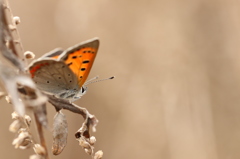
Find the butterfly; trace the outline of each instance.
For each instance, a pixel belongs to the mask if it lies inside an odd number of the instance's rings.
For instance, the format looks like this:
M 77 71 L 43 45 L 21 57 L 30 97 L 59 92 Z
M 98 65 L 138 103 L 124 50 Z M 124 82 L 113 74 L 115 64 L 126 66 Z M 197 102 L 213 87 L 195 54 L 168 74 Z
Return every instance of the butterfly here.
M 59 98 L 66 99 L 72 102 L 80 98 L 87 92 L 87 88 L 84 84 L 87 78 L 92 67 L 94 61 L 96 57 L 99 46 L 99 42 L 98 38 L 93 38 L 93 39 L 86 41 L 69 48 L 64 51 L 60 49 L 56 49 L 44 55 L 30 64 L 28 68 L 30 74 L 33 80 L 36 84 L 39 89 L 46 93 L 54 95 Z

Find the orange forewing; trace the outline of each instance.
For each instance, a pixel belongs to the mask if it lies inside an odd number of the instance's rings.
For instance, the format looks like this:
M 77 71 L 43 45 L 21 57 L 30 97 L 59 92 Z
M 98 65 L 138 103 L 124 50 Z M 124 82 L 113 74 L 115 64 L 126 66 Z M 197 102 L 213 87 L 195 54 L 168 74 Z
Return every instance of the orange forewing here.
M 78 82 L 80 87 L 83 85 L 87 78 L 92 66 L 96 56 L 97 50 L 96 48 L 89 47 L 85 47 L 78 50 L 77 50 L 69 54 L 67 58 L 64 61 L 69 67 L 77 77 L 78 78 Z

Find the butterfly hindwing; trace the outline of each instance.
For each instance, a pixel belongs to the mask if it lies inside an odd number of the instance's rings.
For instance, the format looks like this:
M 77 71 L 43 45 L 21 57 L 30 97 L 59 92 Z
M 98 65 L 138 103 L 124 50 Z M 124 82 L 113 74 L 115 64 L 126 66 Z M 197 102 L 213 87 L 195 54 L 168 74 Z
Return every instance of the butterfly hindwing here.
M 65 62 L 66 64 L 72 71 L 76 76 L 78 80 L 78 84 L 80 88 L 83 85 L 87 78 L 92 66 L 96 56 L 98 49 L 99 45 L 99 41 L 98 38 L 95 38 L 90 40 L 74 46 L 70 48 L 63 52 L 59 58 L 59 60 L 61 60 Z
M 69 90 L 77 89 L 81 89 L 78 87 L 76 88 L 78 82 L 76 77 L 74 74 L 67 66 L 63 61 L 59 61 L 51 59 L 46 59 L 44 60 L 39 60 L 32 63 L 29 67 L 29 71 L 38 88 L 41 90 L 55 94 L 59 95 L 60 94 L 65 92 Z

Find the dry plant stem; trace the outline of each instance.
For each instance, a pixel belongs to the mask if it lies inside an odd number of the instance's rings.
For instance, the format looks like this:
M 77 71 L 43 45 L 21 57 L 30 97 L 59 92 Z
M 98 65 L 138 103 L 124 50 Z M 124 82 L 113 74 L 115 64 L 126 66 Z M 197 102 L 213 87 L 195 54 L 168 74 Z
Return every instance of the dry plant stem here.
M 23 50 L 23 45 L 22 45 L 19 33 L 16 25 L 13 21 L 13 17 L 14 17 L 12 13 L 11 9 L 9 5 L 8 0 L 4 0 L 4 3 L 5 9 L 8 13 L 8 16 L 10 17 L 6 17 L 6 20 L 8 20 L 9 27 L 11 25 L 13 29 L 12 30 L 11 36 L 12 36 L 10 43 L 10 46 L 12 46 L 13 51 L 17 56 L 22 55 L 23 55 L 24 49 Z M 20 50 L 19 52 L 16 46 L 16 44 L 18 44 L 20 49 Z M 15 32 L 16 38 L 17 39 L 13 38 L 14 36 L 13 34 Z M 6 13 L 5 15 L 7 15 Z
M 36 123 L 39 136 L 41 145 L 42 146 L 45 148 L 46 154 L 45 158 L 48 159 L 49 159 L 48 155 L 47 148 L 44 136 L 42 126 L 39 120 L 38 119 L 37 115 L 36 114 L 35 112 L 34 115 Z
M 79 109 L 79 107 L 74 104 L 69 102 L 69 101 L 63 99 L 57 98 L 52 95 L 47 95 L 49 99 L 49 102 L 55 107 L 56 111 L 58 111 L 62 109 L 66 109 L 75 113 L 81 114 L 82 115 L 84 119 L 86 119 L 86 115 L 87 115 L 84 109 L 85 108 Z
M 88 109 L 82 108 L 80 107 L 75 104 L 63 99 L 56 98 L 55 96 L 51 95 L 47 95 L 49 99 L 49 102 L 55 107 L 56 111 L 58 111 L 62 109 L 66 109 L 75 113 L 80 114 L 82 115 L 85 120 L 82 126 L 83 130 L 83 132 L 78 131 L 75 135 L 77 139 L 78 138 L 82 135 L 86 137 L 87 138 L 89 138 L 89 129 L 91 125 L 94 132 L 95 130 L 95 128 L 98 122 L 97 118 L 93 115 L 90 114 L 87 110 Z
M 6 58 L 14 65 L 23 72 L 24 70 L 24 65 L 20 59 L 19 60 L 18 55 L 19 55 L 16 49 L 16 47 L 14 41 L 13 43 L 14 39 L 9 28 L 9 24 L 7 19 L 9 19 L 9 18 L 5 11 L 5 4 L 2 4 L 1 2 L 0 11 L 0 28 L 1 26 L 0 32 L 1 40 L 0 44 L 0 48 L 2 52 L 1 52 L 5 58 Z M 6 43 L 6 42 L 9 44 L 7 48 Z

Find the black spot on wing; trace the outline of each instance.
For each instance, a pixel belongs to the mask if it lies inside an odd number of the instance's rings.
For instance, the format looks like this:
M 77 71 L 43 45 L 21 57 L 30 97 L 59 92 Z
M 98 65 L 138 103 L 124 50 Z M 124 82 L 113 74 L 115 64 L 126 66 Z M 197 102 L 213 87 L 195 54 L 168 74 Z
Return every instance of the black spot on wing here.
M 88 60 L 83 60 L 85 61 L 81 62 L 85 64 L 91 62 Z
M 78 57 L 76 56 L 72 56 L 72 59 L 76 59 Z
M 71 61 L 70 63 L 66 64 L 69 66 L 73 64 Z

